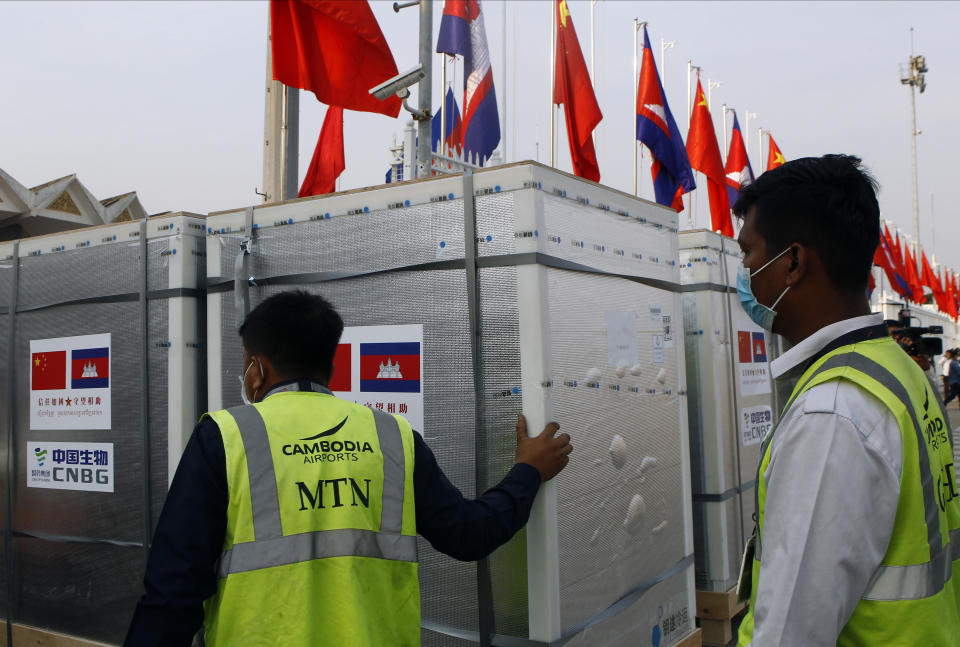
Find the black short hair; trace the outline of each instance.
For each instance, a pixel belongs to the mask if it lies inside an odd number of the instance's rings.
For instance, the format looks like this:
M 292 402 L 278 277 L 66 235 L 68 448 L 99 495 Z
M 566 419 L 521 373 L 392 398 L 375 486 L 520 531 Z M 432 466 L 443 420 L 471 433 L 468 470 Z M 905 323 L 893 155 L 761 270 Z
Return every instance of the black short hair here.
M 843 292 L 864 292 L 868 284 L 873 258 L 880 236 L 880 211 L 876 195 L 880 185 L 862 165 L 860 158 L 848 155 L 829 154 L 818 158 L 811 157 L 792 160 L 759 176 L 755 182 L 744 188 L 733 208 L 737 217 L 743 217 L 751 206 L 756 205 L 755 229 L 765 240 L 770 254 L 776 254 L 795 242 L 816 249 L 832 284 Z
M 249 355 L 260 354 L 269 359 L 279 373 L 290 378 L 312 379 L 327 383 L 331 375 L 333 360 L 344 327 L 342 319 L 329 302 L 321 296 L 302 290 L 280 292 L 268 297 L 248 314 L 239 330 L 243 345 Z

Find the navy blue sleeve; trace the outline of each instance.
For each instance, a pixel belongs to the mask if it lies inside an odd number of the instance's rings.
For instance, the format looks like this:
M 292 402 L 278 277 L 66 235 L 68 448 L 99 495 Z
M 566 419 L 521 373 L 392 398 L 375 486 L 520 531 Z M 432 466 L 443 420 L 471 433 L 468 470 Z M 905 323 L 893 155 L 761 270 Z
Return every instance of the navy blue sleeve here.
M 502 481 L 475 500 L 468 500 L 443 474 L 432 451 L 419 434 L 414 432 L 415 455 L 414 486 L 417 532 L 431 543 L 435 549 L 461 561 L 475 561 L 487 556 L 507 541 L 526 524 L 541 481 L 539 472 L 531 465 L 520 463 L 513 466 Z
M 151 547 L 144 580 L 145 594 L 138 603 L 124 643 L 124 647 L 189 647 L 195 634 L 201 627 L 203 616 L 202 602 L 216 591 L 216 565 L 223 546 L 228 502 L 225 457 L 221 435 L 215 422 L 207 417 L 196 426 L 183 453 L 158 522 Z

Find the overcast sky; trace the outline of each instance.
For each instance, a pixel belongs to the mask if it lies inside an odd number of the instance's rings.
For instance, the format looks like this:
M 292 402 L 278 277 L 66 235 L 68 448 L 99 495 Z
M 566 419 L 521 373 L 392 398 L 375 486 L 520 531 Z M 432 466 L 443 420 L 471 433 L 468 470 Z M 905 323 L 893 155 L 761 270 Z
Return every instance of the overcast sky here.
M 956 219 L 959 73 L 956 29 L 960 21 L 960 4 L 907 2 L 698 3 L 601 0 L 595 7 L 595 88 L 604 117 L 596 135 L 602 183 L 632 192 L 634 112 L 633 75 L 633 19 L 647 20 L 658 66 L 661 37 L 677 44 L 666 52 L 666 92 L 685 135 L 687 60 L 703 68 L 702 79 L 721 82 L 712 92 L 712 113 L 722 140 L 722 103 L 737 109 L 743 128 L 747 110 L 758 115 L 750 124 L 750 155 L 755 171 L 766 163 L 757 153 L 757 127 L 771 131 L 787 159 L 836 151 L 860 155 L 879 179 L 882 214 L 908 234 L 913 233 L 909 89 L 899 83 L 899 68 L 910 56 L 909 26 L 914 26 L 915 52 L 927 56 L 927 91 L 918 97 L 920 242 L 943 263 L 960 269 L 960 225 Z M 205 213 L 259 202 L 253 190 L 261 186 L 267 7 L 266 2 L 0 2 L 0 69 L 5 87 L 0 98 L 0 166 L 28 187 L 74 172 L 99 199 L 135 189 L 148 212 L 183 210 Z M 550 2 L 484 0 L 483 7 L 500 111 L 506 116 L 506 160 L 549 159 Z M 393 134 L 400 136 L 406 119 L 349 111 L 345 117 L 346 170 L 341 177 L 342 190 L 383 183 Z M 391 2 L 373 1 L 373 8 L 401 71 L 417 63 L 418 14 L 415 8 L 394 13 Z M 300 174 L 306 171 L 326 109 L 309 93 L 301 93 Z M 586 59 L 590 63 L 590 0 L 567 0 Z M 571 170 L 562 114 L 557 114 L 557 166 Z M 698 226 L 708 223 L 705 190 L 695 215 Z M 641 196 L 653 198 L 647 170 L 641 172 Z M 434 105 L 440 105 L 439 63 L 435 56 Z M 443 7 L 434 3 L 434 44 Z M 457 65 L 455 91 L 462 93 L 462 66 Z

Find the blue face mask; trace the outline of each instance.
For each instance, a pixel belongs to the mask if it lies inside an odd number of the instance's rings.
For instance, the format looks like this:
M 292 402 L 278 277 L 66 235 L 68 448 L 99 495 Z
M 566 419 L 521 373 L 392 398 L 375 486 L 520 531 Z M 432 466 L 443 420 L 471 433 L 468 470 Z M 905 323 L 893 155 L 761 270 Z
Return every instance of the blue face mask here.
M 752 291 L 751 278 L 754 277 L 776 260 L 785 254 L 791 248 L 788 247 L 752 274 L 742 264 L 738 271 L 737 286 L 738 297 L 743 308 L 750 318 L 758 325 L 764 329 L 772 332 L 773 321 L 777 313 L 773 310 L 790 288 L 788 285 L 780 295 L 770 307 L 765 306 L 759 303 Z

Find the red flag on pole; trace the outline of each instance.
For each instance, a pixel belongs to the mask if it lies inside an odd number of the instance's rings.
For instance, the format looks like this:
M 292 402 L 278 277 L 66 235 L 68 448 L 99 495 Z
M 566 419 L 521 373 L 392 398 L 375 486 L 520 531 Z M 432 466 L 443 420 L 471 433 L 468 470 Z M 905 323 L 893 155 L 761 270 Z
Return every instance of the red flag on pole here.
M 591 134 L 603 117 L 596 99 L 587 67 L 579 43 L 566 0 L 556 0 L 557 38 L 553 102 L 558 105 L 563 104 L 572 161 L 575 175 L 599 182 L 600 173 Z
M 771 170 L 785 163 L 785 159 L 771 134 L 768 133 L 769 143 L 769 150 L 766 170 Z
M 908 246 L 905 251 L 906 256 L 905 263 L 906 278 L 911 292 L 911 298 L 916 304 L 921 304 L 925 301 L 921 282 L 918 273 L 916 261 Z
M 345 167 L 343 136 L 343 108 L 329 105 L 313 156 L 302 185 L 299 190 L 298 197 L 331 193 L 335 191 L 337 177 L 342 173 Z
M 707 101 L 698 76 L 697 87 L 686 146 L 692 168 L 706 174 L 711 215 L 711 229 L 729 237 L 734 235 L 726 186 L 726 180 L 721 155 Z
M 401 109 L 401 99 L 395 96 L 381 102 L 369 93 L 369 89 L 396 75 L 398 71 L 394 58 L 367 1 L 349 0 L 272 0 L 270 7 L 273 78 L 286 85 L 312 91 L 320 102 L 353 110 L 380 113 L 395 118 Z

